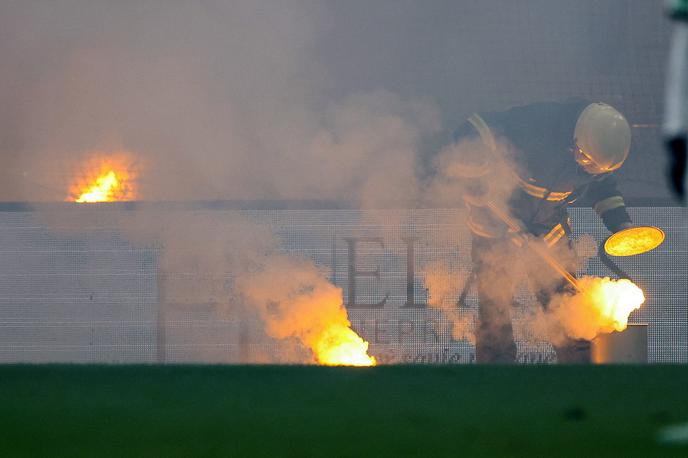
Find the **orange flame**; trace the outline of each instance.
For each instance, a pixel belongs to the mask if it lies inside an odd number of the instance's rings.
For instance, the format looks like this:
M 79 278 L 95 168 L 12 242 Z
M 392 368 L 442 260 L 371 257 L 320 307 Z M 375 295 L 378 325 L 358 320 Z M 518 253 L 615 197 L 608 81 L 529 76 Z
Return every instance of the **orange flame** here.
M 119 201 L 130 201 L 136 198 L 134 183 L 133 161 L 128 154 L 122 153 L 105 158 L 97 157 L 88 162 L 70 188 L 69 197 L 65 200 L 81 203 L 110 202 Z
M 326 328 L 318 337 L 312 348 L 316 358 L 319 363 L 326 365 L 367 366 L 372 366 L 376 365 L 376 361 L 375 357 L 369 356 L 367 353 L 369 343 L 364 340 L 350 328 L 341 324 L 333 324 Z
M 604 325 L 605 332 L 620 331 L 626 329 L 628 323 L 628 319 L 631 313 L 639 308 L 644 303 L 645 299 L 643 291 L 631 281 L 627 279 L 613 280 L 609 278 L 603 278 L 598 281 L 592 283 L 589 293 L 598 313 L 598 318 L 601 324 Z
M 263 268 L 258 271 L 238 278 L 236 284 L 244 297 L 256 306 L 265 323 L 267 334 L 274 338 L 283 339 L 296 338 L 311 354 L 310 362 L 326 365 L 367 366 L 376 365 L 376 359 L 367 354 L 369 344 L 351 329 L 351 324 L 347 316 L 347 311 L 343 304 L 341 288 L 329 282 L 318 268 L 310 262 L 302 259 L 279 255 L 269 257 Z
M 584 277 L 579 279 L 580 292 L 572 296 L 563 296 L 560 303 L 554 305 L 552 312 L 555 319 L 568 337 L 591 340 L 602 333 L 610 333 L 614 331 L 623 331 L 627 327 L 630 314 L 641 307 L 645 300 L 643 291 L 631 281 L 627 279 L 614 280 L 607 277 Z

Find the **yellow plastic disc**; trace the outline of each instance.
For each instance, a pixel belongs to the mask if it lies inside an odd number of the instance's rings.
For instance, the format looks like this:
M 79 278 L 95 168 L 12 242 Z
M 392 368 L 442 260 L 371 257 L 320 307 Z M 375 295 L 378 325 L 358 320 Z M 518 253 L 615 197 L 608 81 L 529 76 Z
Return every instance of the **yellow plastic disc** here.
M 664 232 L 659 228 L 652 226 L 638 226 L 622 230 L 611 235 L 606 241 L 604 245 L 604 249 L 609 255 L 618 256 L 631 256 L 645 253 L 652 250 L 662 244 L 665 238 Z

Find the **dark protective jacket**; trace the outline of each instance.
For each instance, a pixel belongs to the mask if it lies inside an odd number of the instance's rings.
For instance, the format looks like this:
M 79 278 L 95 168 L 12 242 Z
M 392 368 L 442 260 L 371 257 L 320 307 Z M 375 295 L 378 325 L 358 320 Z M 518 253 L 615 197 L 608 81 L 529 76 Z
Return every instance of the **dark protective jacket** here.
M 454 141 L 459 142 L 465 139 L 480 138 L 484 142 L 506 140 L 513 148 L 512 168 L 518 184 L 508 203 L 512 215 L 520 220 L 530 233 L 544 238 L 551 244 L 556 243 L 568 229 L 566 208 L 572 203 L 581 199 L 595 209 L 608 229 L 613 232 L 619 230 L 622 224 L 631 221 L 624 204 L 623 198 L 618 190 L 614 174 L 590 175 L 581 168 L 576 161 L 573 150 L 574 129 L 579 115 L 590 102 L 580 99 L 573 99 L 562 102 L 537 103 L 513 108 L 506 111 L 474 114 L 455 131 Z M 489 162 L 496 160 L 488 154 L 482 154 L 477 157 L 462 156 L 460 170 L 465 171 L 465 179 L 470 183 L 464 199 L 470 212 L 469 224 L 474 234 L 485 237 L 498 237 L 504 235 L 504 226 L 483 203 L 489 195 L 489 181 L 501 178 L 491 176 L 495 169 Z

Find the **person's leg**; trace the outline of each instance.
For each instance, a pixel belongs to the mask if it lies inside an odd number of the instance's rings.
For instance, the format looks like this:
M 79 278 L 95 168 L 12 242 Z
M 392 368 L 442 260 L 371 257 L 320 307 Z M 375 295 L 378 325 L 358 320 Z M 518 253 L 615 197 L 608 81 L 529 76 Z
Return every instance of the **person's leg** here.
M 496 258 L 492 255 L 504 241 L 496 241 L 478 237 L 474 237 L 472 249 L 473 267 L 477 284 L 479 305 L 479 321 L 476 333 L 476 363 L 500 363 L 511 364 L 515 363 L 517 349 L 514 340 L 511 319 L 511 307 L 513 295 L 512 283 L 509 272 L 505 272 L 501 263 L 489 261 Z
M 590 341 L 582 339 L 577 339 L 567 338 L 553 345 L 557 358 L 558 364 L 590 364 L 591 360 L 591 345 Z M 546 310 L 549 305 L 552 295 L 549 291 L 541 290 L 536 293 L 538 300 Z M 564 280 L 559 287 L 555 289 L 555 293 L 561 294 L 566 292 L 568 285 Z
M 591 360 L 590 340 L 565 338 L 564 340 L 558 339 L 557 343 L 553 345 L 559 364 L 589 364 Z M 564 213 L 559 223 L 564 232 L 565 236 L 558 239 L 551 237 L 544 236 L 546 242 L 555 240 L 548 248 L 557 255 L 556 256 L 574 275 L 578 265 L 578 259 L 572 245 L 571 236 L 570 218 Z M 529 276 L 538 301 L 544 310 L 548 309 L 553 294 L 575 294 L 575 292 L 566 280 L 562 278 L 554 287 L 546 280 L 545 285 L 537 285 L 537 269 L 550 269 L 544 262 L 540 265 L 529 265 L 532 270 Z M 536 234 L 541 236 L 552 231 L 551 227 L 543 227 Z
M 554 346 L 555 351 L 557 355 L 557 362 L 560 364 L 591 364 L 591 345 L 590 341 L 582 339 L 567 339 L 564 343 Z

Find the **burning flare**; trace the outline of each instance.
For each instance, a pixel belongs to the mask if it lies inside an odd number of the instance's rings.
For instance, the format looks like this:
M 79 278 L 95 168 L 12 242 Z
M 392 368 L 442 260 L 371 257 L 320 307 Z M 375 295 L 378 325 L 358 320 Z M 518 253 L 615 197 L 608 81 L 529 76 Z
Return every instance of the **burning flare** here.
M 631 281 L 627 279 L 614 280 L 606 278 L 595 278 L 589 284 L 589 289 L 583 292 L 589 295 L 592 307 L 597 312 L 598 322 L 604 332 L 619 331 L 626 329 L 629 316 L 632 312 L 638 309 L 644 303 L 645 299 L 643 291 Z
M 314 343 L 313 350 L 318 363 L 328 365 L 369 366 L 376 365 L 376 358 L 367 355 L 368 343 L 364 340 L 349 327 L 339 324 L 333 324 L 324 330 Z
M 614 280 L 607 277 L 584 277 L 579 280 L 580 292 L 572 296 L 563 296 L 559 302 L 552 307 L 551 311 L 558 326 L 562 327 L 566 335 L 573 338 L 591 340 L 601 333 L 610 333 L 614 331 L 623 331 L 627 327 L 630 314 L 641 307 L 645 300 L 643 291 L 631 281 L 627 279 Z
M 120 185 L 120 183 L 115 172 L 111 170 L 104 175 L 99 176 L 96 180 L 95 184 L 91 186 L 88 190 L 80 195 L 76 200 L 76 202 L 81 203 L 106 202 L 116 200 L 115 195 Z
M 134 200 L 136 196 L 133 184 L 134 180 L 133 163 L 128 154 L 119 154 L 107 158 L 97 157 L 90 161 L 72 185 L 67 200 L 80 203 L 88 203 L 122 201 Z
M 342 290 L 328 281 L 320 270 L 312 263 L 306 260 L 282 255 L 277 255 L 269 258 L 261 270 L 237 279 L 236 286 L 245 299 L 256 306 L 264 322 L 267 334 L 274 338 L 281 339 L 295 338 L 311 352 L 312 362 L 325 365 L 370 366 L 376 365 L 376 359 L 367 354 L 369 344 L 352 330 L 342 298 Z

